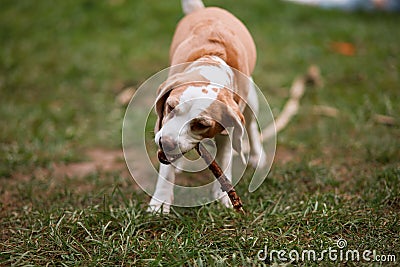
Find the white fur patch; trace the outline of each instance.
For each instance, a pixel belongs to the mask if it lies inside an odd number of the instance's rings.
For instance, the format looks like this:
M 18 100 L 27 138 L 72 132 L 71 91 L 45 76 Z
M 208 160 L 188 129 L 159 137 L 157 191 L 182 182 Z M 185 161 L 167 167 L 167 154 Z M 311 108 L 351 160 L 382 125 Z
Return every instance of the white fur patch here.
M 207 106 L 207 107 L 202 106 L 201 108 L 205 109 L 206 108 L 216 99 L 220 90 L 217 86 L 210 84 L 205 87 L 201 86 L 189 86 L 182 94 L 179 101 L 180 105 L 185 103 L 183 102 L 185 102 L 198 99 L 203 101 L 204 100 L 208 100 L 209 102 Z
M 194 66 L 190 68 L 189 68 L 188 72 L 197 71 L 206 79 L 213 83 L 228 87 L 232 86 L 234 74 L 230 67 L 220 58 L 216 56 L 211 56 L 210 58 L 215 61 L 219 63 L 219 66 L 217 66 L 209 64 L 202 64 L 199 66 Z M 199 59 L 196 63 L 202 61 L 202 59 Z

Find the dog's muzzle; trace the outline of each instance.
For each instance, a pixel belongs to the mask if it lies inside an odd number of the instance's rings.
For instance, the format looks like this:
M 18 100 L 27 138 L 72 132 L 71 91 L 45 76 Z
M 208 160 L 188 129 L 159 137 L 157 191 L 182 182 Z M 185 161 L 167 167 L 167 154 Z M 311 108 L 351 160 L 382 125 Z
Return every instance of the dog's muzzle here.
M 160 140 L 164 138 L 160 138 L 159 145 L 160 148 L 157 153 L 158 158 L 161 163 L 168 165 L 172 163 L 184 155 L 181 153 L 172 155 L 168 153 L 168 151 L 172 151 L 175 147 L 171 141 L 172 140 L 164 140 L 162 141 Z M 163 151 L 166 150 L 167 154 Z M 164 146 L 163 144 L 164 142 Z

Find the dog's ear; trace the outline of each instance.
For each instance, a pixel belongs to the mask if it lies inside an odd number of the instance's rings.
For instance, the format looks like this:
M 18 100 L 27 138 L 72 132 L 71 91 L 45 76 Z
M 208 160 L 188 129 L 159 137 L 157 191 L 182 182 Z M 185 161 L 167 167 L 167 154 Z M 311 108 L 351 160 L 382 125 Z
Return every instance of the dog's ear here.
M 157 119 L 154 130 L 156 134 L 161 128 L 162 126 L 163 115 L 165 102 L 169 95 L 172 88 L 169 83 L 166 81 L 160 85 L 157 92 L 157 96 L 155 104 L 155 110 L 157 117 Z
M 240 155 L 242 161 L 245 163 L 245 159 L 244 155 L 242 151 L 242 142 L 244 133 L 244 129 L 245 121 L 244 117 L 240 110 L 238 105 L 237 105 L 235 101 L 233 107 L 230 107 L 228 113 L 230 117 L 230 119 L 233 125 L 232 142 L 232 146 L 235 151 Z
M 245 118 L 240 110 L 239 106 L 234 100 L 231 94 L 222 94 L 222 97 L 217 98 L 223 106 L 222 109 L 221 120 L 221 124 L 225 127 L 233 127 L 232 136 L 232 146 L 235 151 L 239 154 L 243 162 L 245 162 L 244 155 L 242 151 L 242 143 L 244 132 Z
M 157 133 L 161 128 L 162 127 L 163 115 L 165 103 L 170 94 L 171 90 L 181 85 L 186 82 L 186 81 L 182 75 L 183 74 L 173 74 L 175 75 L 170 75 L 169 78 L 160 85 L 157 91 L 157 97 L 155 103 L 155 111 L 157 115 L 157 120 L 155 126 L 155 133 Z

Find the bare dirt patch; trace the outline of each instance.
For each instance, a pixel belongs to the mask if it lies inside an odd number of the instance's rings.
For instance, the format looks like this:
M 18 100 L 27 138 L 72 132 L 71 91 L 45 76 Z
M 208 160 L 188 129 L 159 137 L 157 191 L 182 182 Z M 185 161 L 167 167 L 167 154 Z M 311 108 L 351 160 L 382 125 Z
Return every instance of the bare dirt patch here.
M 66 176 L 69 177 L 83 177 L 94 173 L 115 172 L 120 172 L 120 175 L 124 177 L 129 178 L 130 175 L 125 163 L 122 150 L 109 150 L 98 148 L 93 149 L 89 150 L 85 153 L 87 155 L 88 161 L 67 164 L 63 163 L 56 163 L 52 166 L 53 170 L 52 171 L 54 176 L 61 178 Z
M 289 162 L 295 161 L 299 161 L 299 157 L 298 155 L 299 153 L 292 149 L 284 147 L 285 146 L 278 146 L 276 150 L 274 159 L 274 163 L 285 164 Z
M 129 178 L 130 175 L 125 163 L 122 150 L 111 150 L 98 148 L 88 150 L 84 153 L 87 157 L 87 161 L 68 163 L 54 163 L 48 168 L 39 168 L 28 174 L 18 172 L 13 174 L 11 180 L 23 181 L 27 181 L 33 177 L 40 179 L 44 179 L 52 176 L 53 178 L 62 179 L 66 177 L 71 178 L 82 178 L 89 175 L 97 173 L 103 173 L 118 172 L 123 178 Z
M 100 148 L 88 149 L 85 153 L 87 160 L 81 162 L 65 163 L 57 162 L 52 164 L 47 168 L 38 168 L 29 173 L 16 172 L 9 178 L 1 178 L 0 183 L 0 214 L 8 210 L 14 210 L 23 205 L 28 204 L 24 201 L 21 201 L 20 186 L 31 182 L 33 185 L 42 184 L 47 185 L 40 189 L 32 189 L 38 192 L 34 192 L 44 197 L 54 194 L 55 189 L 66 187 L 77 193 L 85 193 L 94 192 L 100 187 L 107 187 L 112 188 L 117 182 L 119 186 L 133 190 L 138 190 L 138 186 L 134 183 L 126 166 L 124 159 L 122 150 L 118 149 L 114 150 Z M 88 177 L 91 175 L 98 175 L 98 181 L 94 182 Z

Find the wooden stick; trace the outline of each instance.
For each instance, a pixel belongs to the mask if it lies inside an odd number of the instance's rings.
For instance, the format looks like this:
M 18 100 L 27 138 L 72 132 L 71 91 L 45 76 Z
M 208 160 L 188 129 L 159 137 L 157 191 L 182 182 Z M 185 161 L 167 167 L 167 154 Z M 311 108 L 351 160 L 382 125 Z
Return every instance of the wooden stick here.
M 245 214 L 242 202 L 240 198 L 237 194 L 234 188 L 231 183 L 225 175 L 220 167 L 209 152 L 207 150 L 200 142 L 196 147 L 196 149 L 199 154 L 205 161 L 208 166 L 208 167 L 214 175 L 220 184 L 221 186 L 222 191 L 227 192 L 228 195 L 233 206 L 235 210 L 243 214 Z
M 314 85 L 321 86 L 322 81 L 319 70 L 317 66 L 311 66 L 308 70 L 307 74 L 304 75 L 295 79 L 290 90 L 290 97 L 284 107 L 281 113 L 277 117 L 275 121 L 275 125 L 273 124 L 268 125 L 262 132 L 262 139 L 267 140 L 285 128 L 292 118 L 292 117 L 298 113 L 299 105 L 301 99 L 304 94 L 306 84 L 310 84 Z

